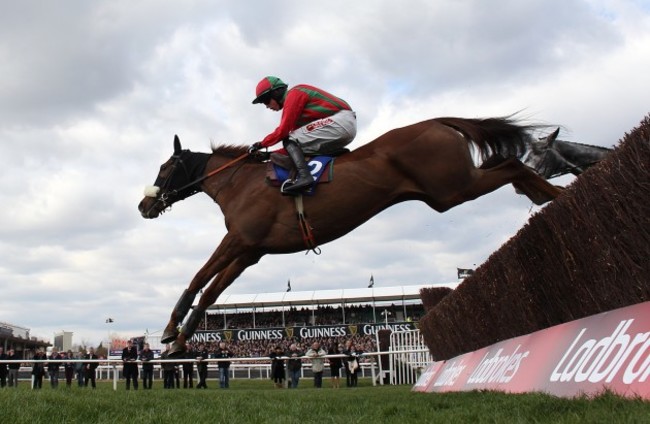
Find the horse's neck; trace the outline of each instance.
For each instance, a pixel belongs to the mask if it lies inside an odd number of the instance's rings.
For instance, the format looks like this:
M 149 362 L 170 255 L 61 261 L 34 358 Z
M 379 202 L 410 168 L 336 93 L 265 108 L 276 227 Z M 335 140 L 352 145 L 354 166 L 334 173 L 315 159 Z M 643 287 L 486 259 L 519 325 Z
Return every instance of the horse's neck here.
M 222 210 L 228 206 L 229 199 L 237 198 L 243 192 L 248 192 L 253 185 L 258 184 L 265 184 L 264 174 L 266 167 L 266 163 L 249 163 L 245 161 L 240 161 L 234 162 L 236 158 L 216 154 L 212 154 L 209 159 L 203 173 L 204 175 L 213 174 L 203 183 L 203 191 L 221 206 Z M 219 195 L 225 196 L 226 200 L 222 201 L 218 199 Z M 233 190 L 237 190 L 241 193 L 233 193 Z M 247 187 L 250 183 L 251 187 Z
M 589 163 L 598 161 L 604 158 L 610 151 L 610 149 L 603 147 L 577 143 L 560 140 L 556 140 L 554 147 L 560 154 L 568 160 L 575 163 Z

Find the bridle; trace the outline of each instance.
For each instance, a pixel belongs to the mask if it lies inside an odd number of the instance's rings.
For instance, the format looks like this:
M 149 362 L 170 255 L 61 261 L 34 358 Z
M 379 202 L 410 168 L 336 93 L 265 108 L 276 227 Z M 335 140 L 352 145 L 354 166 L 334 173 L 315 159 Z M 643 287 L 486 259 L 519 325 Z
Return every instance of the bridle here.
M 250 152 L 245 153 L 219 167 L 196 179 L 187 183 L 179 188 L 170 190 L 169 187 L 176 171 L 180 166 L 185 174 L 186 180 L 190 180 L 191 174 L 182 158 L 183 153 L 188 152 L 187 149 L 174 154 L 171 158 L 173 161 L 171 168 L 164 180 L 159 177 L 156 181 L 157 183 L 163 180 L 161 186 L 150 186 L 145 189 L 145 196 L 155 198 L 155 203 L 148 209 L 146 217 L 156 205 L 161 204 L 163 208 L 158 212 L 161 214 L 171 207 L 173 203 L 184 199 L 202 191 L 198 184 L 216 174 L 224 170 L 251 155 Z M 299 223 L 300 230 L 303 236 L 303 240 L 307 248 L 307 253 L 312 250 L 316 255 L 320 255 L 321 251 L 316 242 L 312 232 L 312 228 L 309 224 L 304 213 L 303 196 L 301 195 L 295 197 L 297 215 Z
M 192 176 L 182 157 L 184 153 L 189 152 L 188 150 L 184 150 L 179 153 L 172 155 L 173 162 L 170 170 L 168 174 L 159 186 L 149 187 L 145 188 L 145 197 L 155 197 L 156 201 L 149 209 L 150 210 L 159 204 L 163 205 L 160 211 L 161 215 L 176 202 L 183 200 L 201 191 L 199 184 L 208 178 L 224 170 L 249 156 L 248 152 L 243 154 L 221 166 L 198 178 L 185 184 L 179 188 L 173 189 L 169 187 L 178 168 L 181 168 L 185 174 L 186 180 L 190 180 Z
M 168 174 L 159 186 L 159 191 L 160 195 L 156 197 L 156 202 L 154 205 L 161 203 L 162 207 L 161 213 L 172 206 L 171 205 L 177 201 L 182 200 L 195 194 L 201 190 L 192 183 L 188 184 L 176 189 L 170 189 L 170 186 L 178 169 L 182 169 L 186 180 L 190 179 L 191 175 L 182 156 L 186 152 L 185 150 L 172 156 L 173 161 L 171 165 L 171 168 Z M 186 190 L 188 191 L 181 197 L 180 193 Z

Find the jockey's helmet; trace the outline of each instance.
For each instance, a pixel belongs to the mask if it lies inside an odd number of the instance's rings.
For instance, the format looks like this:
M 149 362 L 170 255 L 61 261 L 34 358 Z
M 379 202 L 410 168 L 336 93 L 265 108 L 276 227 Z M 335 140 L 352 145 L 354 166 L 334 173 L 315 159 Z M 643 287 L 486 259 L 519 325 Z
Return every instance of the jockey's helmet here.
M 254 104 L 261 103 L 265 103 L 269 98 L 275 90 L 281 89 L 285 89 L 289 86 L 279 78 L 274 76 L 266 76 L 257 84 L 256 91 L 256 97 L 252 103 Z

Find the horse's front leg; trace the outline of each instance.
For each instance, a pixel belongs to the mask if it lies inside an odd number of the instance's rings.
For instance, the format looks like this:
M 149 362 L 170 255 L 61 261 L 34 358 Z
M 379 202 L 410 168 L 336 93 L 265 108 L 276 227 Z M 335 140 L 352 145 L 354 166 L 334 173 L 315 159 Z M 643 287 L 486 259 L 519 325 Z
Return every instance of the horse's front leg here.
M 198 292 L 219 272 L 232 262 L 232 254 L 241 250 L 236 238 L 228 233 L 218 247 L 208 260 L 198 272 L 192 280 L 188 288 L 183 293 L 177 302 L 171 314 L 170 319 L 163 332 L 161 339 L 161 343 L 169 343 L 175 340 L 179 334 L 178 325 L 182 322 L 189 311 Z
M 178 335 L 178 325 L 184 318 L 187 314 L 196 296 L 197 291 L 192 291 L 189 289 L 185 289 L 172 311 L 170 319 L 162 334 L 161 341 L 163 343 L 169 343 L 176 339 Z M 193 281 L 197 281 L 197 277 L 195 277 Z
M 171 347 L 169 354 L 172 357 L 181 357 L 186 350 L 186 341 L 192 337 L 202 319 L 204 318 L 207 308 L 213 304 L 224 290 L 231 285 L 234 280 L 239 277 L 244 270 L 250 266 L 258 262 L 262 255 L 250 253 L 240 256 L 218 274 L 201 296 L 198 303 L 194 308 Z

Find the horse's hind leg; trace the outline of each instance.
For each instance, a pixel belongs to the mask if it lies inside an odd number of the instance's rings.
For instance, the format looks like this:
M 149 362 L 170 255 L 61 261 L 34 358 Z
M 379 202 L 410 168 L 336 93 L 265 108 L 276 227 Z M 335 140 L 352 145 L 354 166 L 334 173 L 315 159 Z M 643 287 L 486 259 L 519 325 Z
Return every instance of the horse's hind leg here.
M 509 158 L 498 165 L 487 169 L 482 168 L 475 170 L 478 174 L 473 183 L 468 189 L 463 192 L 464 201 L 471 200 L 493 191 L 505 185 L 510 183 L 522 192 L 536 204 L 540 205 L 552 200 L 560 194 L 561 190 L 548 182 L 523 164 L 517 158 Z
M 523 193 L 533 202 L 538 205 L 542 205 L 554 199 L 562 193 L 563 189 L 552 184 L 534 171 L 516 159 L 512 159 L 513 163 L 513 167 L 520 170 L 516 178 L 512 183 L 515 188 Z

